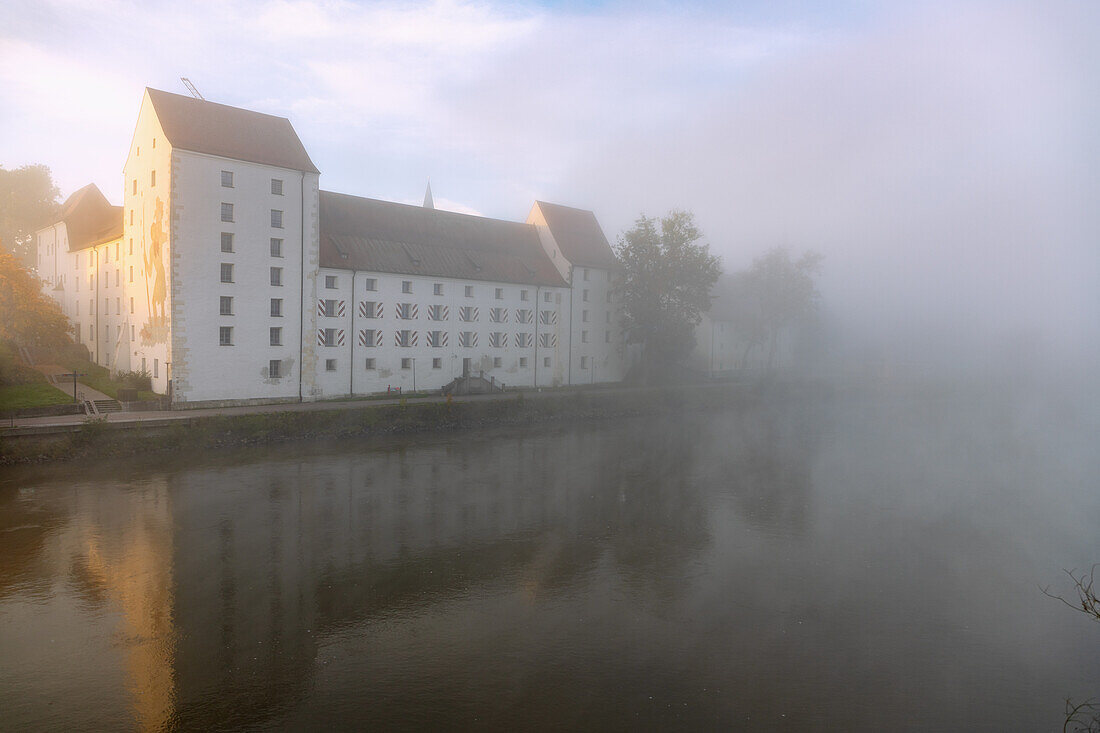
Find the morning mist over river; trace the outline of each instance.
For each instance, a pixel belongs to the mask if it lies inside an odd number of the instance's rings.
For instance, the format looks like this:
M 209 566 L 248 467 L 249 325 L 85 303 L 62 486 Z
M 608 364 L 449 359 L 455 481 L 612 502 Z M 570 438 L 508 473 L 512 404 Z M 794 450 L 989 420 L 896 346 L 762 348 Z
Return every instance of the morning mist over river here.
M 618 2 L 595 0 L 209 0 L 138 3 L 8 0 L 0 4 L 0 731 L 687 731 L 1100 733 L 1100 211 L 1100 4 L 1094 0 Z
M 0 706 L 4 729 L 227 729 L 378 728 L 788 730 L 1044 730 L 1061 728 L 1063 699 L 1100 690 L 1094 622 L 1041 594 L 1039 585 L 1061 588 L 1061 568 L 1085 566 L 1100 555 L 1095 412 L 1072 402 L 1028 401 L 988 388 L 971 391 L 859 390 L 664 417 L 522 430 L 501 429 L 374 442 L 352 440 L 135 460 L 130 466 L 26 467 L 8 470 L 0 487 Z

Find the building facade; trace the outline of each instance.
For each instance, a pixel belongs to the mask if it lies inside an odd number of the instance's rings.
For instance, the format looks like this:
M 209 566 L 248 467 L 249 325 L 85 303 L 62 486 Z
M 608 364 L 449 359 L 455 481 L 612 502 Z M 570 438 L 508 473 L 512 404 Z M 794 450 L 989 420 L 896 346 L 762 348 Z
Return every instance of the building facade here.
M 67 200 L 60 221 L 37 232 L 38 268 L 48 293 L 61 303 L 94 361 L 115 371 L 147 371 L 157 392 L 169 394 L 175 406 L 311 400 L 407 389 L 438 389 L 463 374 L 479 374 L 510 386 L 557 386 L 622 380 L 624 347 L 612 286 L 618 263 L 592 212 L 537 201 L 524 224 L 419 207 L 321 191 L 318 172 L 289 120 L 147 88 L 125 165 L 123 207 L 112 207 L 93 184 Z

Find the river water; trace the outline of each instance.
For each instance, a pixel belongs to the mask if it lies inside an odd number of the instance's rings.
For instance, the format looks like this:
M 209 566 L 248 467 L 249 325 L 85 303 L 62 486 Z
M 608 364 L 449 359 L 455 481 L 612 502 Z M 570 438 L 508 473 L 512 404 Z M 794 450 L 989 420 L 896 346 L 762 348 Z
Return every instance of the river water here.
M 1097 427 L 1068 406 L 1024 408 L 990 397 L 859 395 L 758 408 L 572 426 L 281 446 L 58 467 L 7 469 L 0 476 L 0 729 L 327 729 L 866 730 L 1061 730 L 1064 698 L 1100 697 L 1100 624 L 1042 595 L 1040 584 L 1069 592 L 1062 571 L 1100 561 Z

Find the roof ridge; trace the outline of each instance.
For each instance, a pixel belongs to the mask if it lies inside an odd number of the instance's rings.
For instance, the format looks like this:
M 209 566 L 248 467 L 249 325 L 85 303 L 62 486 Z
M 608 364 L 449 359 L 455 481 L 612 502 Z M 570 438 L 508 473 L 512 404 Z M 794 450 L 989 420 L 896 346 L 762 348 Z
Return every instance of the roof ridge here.
M 234 110 L 242 111 L 265 116 L 275 119 L 290 121 L 288 117 L 272 114 L 265 112 L 209 100 L 205 99 L 201 99 L 188 95 L 177 93 L 146 86 L 146 91 L 175 97 L 191 102 L 216 106 Z

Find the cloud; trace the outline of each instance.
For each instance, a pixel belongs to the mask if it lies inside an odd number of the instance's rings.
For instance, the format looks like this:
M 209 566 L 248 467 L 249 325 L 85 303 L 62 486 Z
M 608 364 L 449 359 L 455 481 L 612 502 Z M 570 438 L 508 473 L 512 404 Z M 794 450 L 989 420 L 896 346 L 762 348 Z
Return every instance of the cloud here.
M 717 7 L 685 9 L 665 5 L 570 9 L 488 2 L 354 3 L 341 0 L 196 0 L 190 3 L 64 0 L 23 1 L 6 6 L 0 27 L 0 164 L 47 162 L 67 192 L 93 179 L 114 199 L 143 85 L 182 91 L 178 76 L 189 76 L 209 99 L 290 117 L 321 170 L 325 189 L 418 203 L 426 178 L 446 182 L 452 208 L 522 220 L 535 197 L 593 208 L 612 239 L 640 213 L 690 207 L 730 268 L 740 267 L 777 242 L 825 251 L 827 302 L 850 331 L 922 359 L 965 341 L 1043 344 L 1093 341 L 1100 258 L 1096 253 L 1100 104 L 1100 57 L 1088 33 L 1100 20 L 1094 6 L 1074 2 L 954 3 L 899 6 L 853 3 L 809 19 Z

